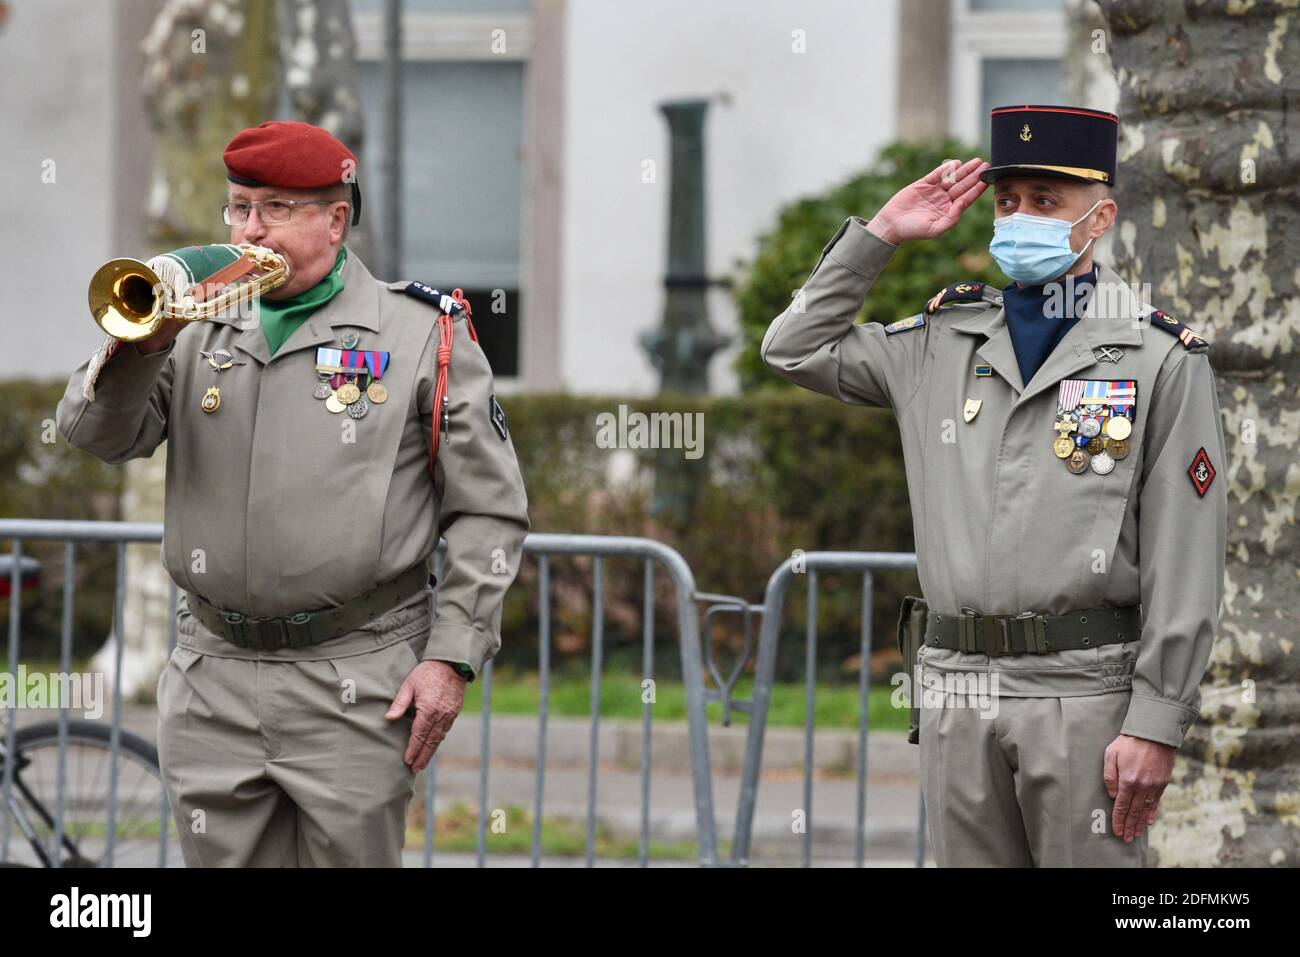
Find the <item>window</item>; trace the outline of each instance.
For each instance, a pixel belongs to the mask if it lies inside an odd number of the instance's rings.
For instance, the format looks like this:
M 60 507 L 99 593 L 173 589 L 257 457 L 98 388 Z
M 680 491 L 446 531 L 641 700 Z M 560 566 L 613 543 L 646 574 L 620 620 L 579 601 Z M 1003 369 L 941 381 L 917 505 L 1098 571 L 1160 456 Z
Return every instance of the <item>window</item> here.
M 1063 60 L 1066 38 L 1066 0 L 952 0 L 952 55 L 950 124 L 954 136 L 971 143 L 987 144 L 991 108 L 1019 103 L 1061 103 L 1065 97 Z
M 1064 102 L 1062 62 L 1055 59 L 1020 59 L 988 57 L 981 62 L 981 104 L 979 113 L 984 133 L 980 141 L 987 143 L 991 110 L 998 106 L 1025 103 L 1059 104 Z
M 1061 0 L 969 0 L 969 10 L 976 13 L 993 12 L 1027 12 L 1031 13 L 1054 12 L 1062 8 Z
M 400 278 L 418 279 L 447 293 L 459 286 L 470 302 L 480 342 L 498 377 L 517 377 L 522 247 L 524 75 L 529 36 L 526 0 L 407 0 L 403 19 L 402 264 Z M 382 105 L 382 0 L 352 0 L 358 47 L 358 74 L 366 131 L 361 180 L 365 194 L 365 215 L 375 234 L 382 228 L 384 180 L 380 160 L 385 120 Z M 495 30 L 504 30 L 506 54 L 491 51 Z

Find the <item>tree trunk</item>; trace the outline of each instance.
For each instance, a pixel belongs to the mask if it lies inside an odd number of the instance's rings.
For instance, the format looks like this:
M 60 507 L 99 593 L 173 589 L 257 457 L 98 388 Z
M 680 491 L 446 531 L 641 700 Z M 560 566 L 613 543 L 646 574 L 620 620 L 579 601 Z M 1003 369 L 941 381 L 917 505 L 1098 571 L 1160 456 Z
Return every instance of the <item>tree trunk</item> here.
M 1218 0 L 1098 0 L 1109 30 L 1109 50 L 1119 78 L 1122 131 L 1117 187 L 1116 267 L 1127 280 L 1151 285 L 1142 297 L 1209 337 L 1229 455 L 1219 475 L 1229 483 L 1229 525 L 1225 599 L 1216 649 L 1202 689 L 1202 715 L 1186 738 L 1152 835 L 1153 863 L 1163 865 L 1300 865 L 1300 663 L 1295 590 L 1300 581 L 1295 504 L 1300 491 L 1300 370 L 1295 346 L 1300 327 L 1297 257 L 1300 232 L 1300 103 L 1300 12 L 1281 2 Z
M 356 44 L 347 0 L 278 0 L 279 34 L 278 48 L 289 105 L 295 119 L 321 126 L 346 144 L 362 160 L 364 128 L 356 66 Z M 345 244 L 365 262 L 371 263 L 372 246 L 366 217 L 358 227 L 351 228 Z M 365 192 L 365 183 L 359 179 L 365 208 L 371 215 L 378 205 L 376 194 Z
M 158 139 L 149 209 L 152 236 L 160 241 L 160 251 L 184 245 L 228 241 L 228 230 L 219 218 L 227 183 L 222 153 L 233 133 L 273 117 L 279 89 L 275 0 L 169 0 L 145 42 L 144 96 Z

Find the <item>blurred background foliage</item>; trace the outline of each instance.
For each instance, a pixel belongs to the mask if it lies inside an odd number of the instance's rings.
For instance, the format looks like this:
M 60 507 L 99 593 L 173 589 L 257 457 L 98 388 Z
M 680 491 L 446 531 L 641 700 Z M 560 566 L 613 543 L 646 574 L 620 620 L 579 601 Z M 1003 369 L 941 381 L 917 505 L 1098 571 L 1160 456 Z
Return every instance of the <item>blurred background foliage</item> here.
M 0 484 L 0 514 L 7 517 L 111 520 L 120 519 L 124 472 L 70 446 L 54 427 L 54 411 L 67 383 L 40 383 L 8 381 L 0 384 L 0 456 L 8 471 L 8 479 Z M 110 631 L 115 583 L 116 545 L 91 543 L 76 545 L 77 590 L 73 621 L 74 654 L 88 654 L 97 649 Z M 65 545 L 61 542 L 27 541 L 22 554 L 36 558 L 42 566 L 39 587 L 23 596 L 23 653 L 57 659 L 61 624 Z M 7 646 L 8 601 L 0 601 L 5 617 L 3 648 Z M 13 542 L 3 540 L 4 551 L 9 554 Z

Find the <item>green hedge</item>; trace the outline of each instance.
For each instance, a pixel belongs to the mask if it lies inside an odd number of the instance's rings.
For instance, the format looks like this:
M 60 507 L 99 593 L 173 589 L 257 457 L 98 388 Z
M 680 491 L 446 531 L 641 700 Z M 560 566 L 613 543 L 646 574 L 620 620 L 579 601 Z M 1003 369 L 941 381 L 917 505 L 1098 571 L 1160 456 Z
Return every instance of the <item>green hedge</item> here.
M 797 549 L 912 551 L 912 530 L 896 423 L 887 411 L 863 410 L 804 392 L 734 398 L 659 397 L 644 400 L 546 395 L 512 398 L 506 405 L 530 500 L 530 517 L 535 531 L 641 535 L 665 542 L 680 551 L 692 567 L 699 590 L 736 595 L 760 604 L 768 576 Z M 632 412 L 703 413 L 705 455 L 688 461 L 681 450 L 625 450 L 637 480 L 613 486 L 608 479 L 613 453 L 596 445 L 597 416 L 617 412 L 621 402 Z M 827 680 L 855 677 L 859 636 L 860 577 L 822 576 L 819 670 Z M 611 562 L 606 592 L 606 658 L 630 668 L 639 660 L 642 577 L 637 562 Z M 579 657 L 589 649 L 590 605 L 584 589 L 556 588 L 556 641 L 559 648 Z M 879 575 L 875 620 L 876 647 L 886 650 L 877 672 L 892 660 L 893 630 L 900 596 L 917 588 L 914 575 Z M 506 633 L 529 631 L 537 609 L 521 596 L 536 594 L 536 566 L 529 562 L 521 573 L 528 587 L 516 590 L 506 610 Z M 802 643 L 786 642 L 779 664 L 783 679 L 802 675 Z M 801 636 L 804 622 L 803 587 L 791 588 L 788 635 Z M 739 622 L 725 615 L 718 635 L 734 648 L 739 646 Z M 669 631 L 669 594 L 661 580 L 659 612 L 662 632 Z M 671 667 L 677 649 L 665 646 L 663 667 Z M 656 502 L 655 488 L 673 490 L 667 501 Z

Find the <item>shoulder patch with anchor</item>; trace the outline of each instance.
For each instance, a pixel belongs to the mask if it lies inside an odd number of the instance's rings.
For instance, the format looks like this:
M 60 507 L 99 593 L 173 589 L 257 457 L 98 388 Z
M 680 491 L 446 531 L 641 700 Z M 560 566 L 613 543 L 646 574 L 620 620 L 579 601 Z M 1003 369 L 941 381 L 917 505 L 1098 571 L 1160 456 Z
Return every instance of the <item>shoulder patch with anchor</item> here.
M 899 320 L 884 326 L 885 335 L 890 335 L 924 326 L 925 322 L 925 317 L 921 313 L 913 316 Z
M 419 281 L 412 281 L 400 286 L 398 284 L 390 285 L 390 289 L 404 292 L 409 295 L 433 306 L 448 314 L 455 315 L 464 312 L 464 306 L 450 294 L 444 293 Z
M 506 441 L 508 434 L 507 421 L 505 412 L 495 398 L 495 394 L 491 394 L 489 412 L 492 423 L 499 435 L 502 441 Z
M 1149 316 L 1151 326 L 1159 328 L 1177 337 L 1188 351 L 1206 351 L 1210 345 L 1207 341 L 1181 322 L 1160 310 L 1154 310 Z
M 1000 291 L 982 282 L 964 281 L 947 286 L 928 301 L 925 313 L 933 315 L 938 309 L 947 304 L 984 301 L 997 305 L 1001 304 L 1002 297 Z

